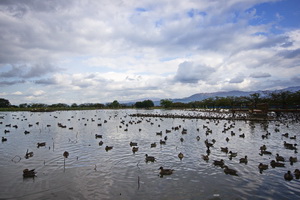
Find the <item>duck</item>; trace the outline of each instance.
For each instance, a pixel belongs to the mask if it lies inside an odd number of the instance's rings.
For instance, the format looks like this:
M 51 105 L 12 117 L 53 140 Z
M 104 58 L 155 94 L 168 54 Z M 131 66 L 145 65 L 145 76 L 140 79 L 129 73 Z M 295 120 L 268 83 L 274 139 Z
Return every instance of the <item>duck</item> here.
M 28 149 L 25 155 L 25 158 L 28 159 L 29 157 L 33 157 L 33 152 L 28 152 Z
M 266 151 L 267 148 L 266 145 L 262 145 L 260 148 L 261 151 Z
M 37 146 L 38 148 L 46 145 L 46 142 L 40 142 L 42 143 L 37 143 Z
M 163 145 L 167 144 L 166 143 L 166 141 L 160 140 L 160 144 Z
M 273 154 L 269 151 L 263 150 L 260 151 L 262 152 L 258 155 L 262 155 L 260 156 L 265 155 L 271 155 Z
M 35 169 L 30 170 L 26 168 L 26 169 L 23 170 L 23 176 L 24 178 L 33 177 L 31 178 L 35 177 L 36 174 Z
M 222 159 L 220 160 L 214 160 L 213 164 L 216 166 L 218 166 L 223 167 L 224 165 L 224 160 Z
M 102 135 L 96 134 L 95 135 L 96 140 L 98 138 L 102 138 Z
M 221 151 L 227 153 L 228 153 L 228 147 L 221 147 Z
M 298 179 L 300 178 L 300 170 L 299 169 L 295 169 L 294 172 L 294 174 L 297 180 Z
M 155 157 L 151 156 L 148 156 L 148 154 L 145 154 L 146 158 L 145 157 L 146 162 L 154 162 L 156 160 Z
M 161 176 L 166 175 L 171 175 L 172 174 L 174 170 L 172 169 L 164 169 L 162 166 L 158 169 L 160 170 L 160 174 Z
M 63 154 L 64 157 L 67 158 L 68 158 L 69 154 L 69 152 L 65 151 Z
M 99 146 L 102 146 L 103 145 L 103 141 L 100 141 L 99 144 Z
M 196 138 L 198 142 L 200 140 L 200 136 L 198 136 Z
M 246 155 L 244 158 L 240 158 L 239 162 L 242 163 L 243 163 L 247 164 L 248 160 Z
M 288 172 L 284 174 L 284 179 L 288 181 L 291 181 L 293 178 L 293 176 L 289 170 Z
M 182 142 L 185 140 L 181 137 L 180 140 Z
M 273 159 L 270 163 L 273 168 L 278 167 L 285 167 L 285 164 L 283 163 L 277 162 L 274 160 Z
M 235 152 L 229 151 L 229 153 L 230 155 L 228 156 L 232 157 L 236 157 L 237 156 L 237 152 Z
M 154 142 L 155 143 L 151 143 L 151 148 L 152 148 L 156 147 L 156 143 Z
M 105 149 L 107 151 L 111 150 L 112 148 L 113 150 L 113 146 L 106 146 Z
M 276 156 L 276 160 L 277 162 L 281 161 L 284 162 L 285 161 L 284 157 L 280 156 L 277 152 Z
M 290 163 L 293 164 L 295 162 L 297 162 L 297 157 L 292 157 L 292 155 L 289 159 Z
M 2 142 L 8 141 L 7 140 L 7 138 L 3 137 L 2 138 Z
M 139 147 L 133 147 L 132 150 L 133 153 L 137 152 Z
M 202 155 L 203 160 L 208 161 L 209 160 L 209 156 L 207 155 Z
M 224 165 L 224 170 L 225 174 L 230 174 L 231 175 L 238 176 L 237 171 L 234 169 L 230 169 L 228 166 Z
M 266 164 L 260 163 L 258 166 L 258 167 L 260 171 L 268 169 L 268 164 Z
M 241 138 L 245 138 L 245 134 L 244 133 L 238 136 Z
M 180 152 L 178 155 L 179 159 L 182 160 L 184 156 L 183 153 Z
M 133 146 L 137 146 L 138 145 L 137 142 L 130 142 L 130 146 L 132 147 Z

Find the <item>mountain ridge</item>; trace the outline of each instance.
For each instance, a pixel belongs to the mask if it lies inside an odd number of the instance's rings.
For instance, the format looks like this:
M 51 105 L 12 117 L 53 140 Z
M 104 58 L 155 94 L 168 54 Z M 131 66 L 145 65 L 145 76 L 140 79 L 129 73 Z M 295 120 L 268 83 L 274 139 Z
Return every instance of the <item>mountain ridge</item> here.
M 300 86 L 292 86 L 294 87 L 283 88 L 285 89 L 273 90 L 267 90 L 247 91 L 234 90 L 230 91 L 224 91 L 208 93 L 196 93 L 190 96 L 182 98 L 177 98 L 169 99 L 173 102 L 176 102 L 187 103 L 195 101 L 201 101 L 208 98 L 221 97 L 235 96 L 236 97 L 245 96 L 249 96 L 250 94 L 257 93 L 261 94 L 261 96 L 263 96 L 268 92 L 277 92 L 286 91 L 295 92 L 300 90 Z M 121 102 L 127 105 L 132 105 L 136 103 L 138 101 L 148 100 L 149 99 L 153 101 L 155 106 L 161 105 L 160 104 L 160 99 L 158 98 L 145 98 L 135 101 L 125 102 Z

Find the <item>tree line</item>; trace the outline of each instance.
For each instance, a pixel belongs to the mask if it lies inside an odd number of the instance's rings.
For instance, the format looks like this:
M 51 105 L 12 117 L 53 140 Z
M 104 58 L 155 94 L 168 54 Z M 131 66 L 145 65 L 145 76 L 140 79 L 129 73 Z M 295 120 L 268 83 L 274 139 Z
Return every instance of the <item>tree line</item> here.
M 235 97 L 237 96 L 218 97 L 218 96 L 209 98 L 199 101 L 195 101 L 187 103 L 178 102 L 174 102 L 170 99 L 160 99 L 160 106 L 164 108 L 229 108 L 238 108 L 242 109 L 251 107 L 252 108 L 257 108 L 261 104 L 267 104 L 269 108 L 292 109 L 298 109 L 300 105 L 300 90 L 296 92 L 284 91 L 264 92 L 263 94 L 259 93 L 254 93 L 247 96 L 243 96 Z M 115 100 L 113 102 L 104 104 L 98 103 L 88 103 L 78 104 L 74 103 L 70 105 L 63 103 L 58 103 L 49 105 L 42 103 L 22 103 L 17 106 L 10 103 L 8 99 L 0 98 L 0 108 L 16 108 L 25 109 L 40 108 L 64 108 L 68 109 L 93 108 L 97 109 L 108 108 L 118 109 L 121 108 L 143 108 L 148 109 L 154 107 L 154 102 L 150 100 L 139 101 L 134 104 L 129 105 L 127 104 L 122 104 Z

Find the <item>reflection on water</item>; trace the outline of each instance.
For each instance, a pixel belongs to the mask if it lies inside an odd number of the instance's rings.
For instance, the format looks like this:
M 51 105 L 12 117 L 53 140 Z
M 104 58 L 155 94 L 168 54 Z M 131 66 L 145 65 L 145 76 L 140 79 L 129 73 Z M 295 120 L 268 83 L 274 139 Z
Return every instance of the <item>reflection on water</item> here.
M 70 111 L 46 113 L 16 112 L 6 112 L 0 113 L 0 135 L 8 139 L 0 144 L 0 186 L 1 190 L 0 199 L 119 199 L 295 199 L 300 198 L 300 192 L 299 180 L 285 181 L 283 177 L 287 170 L 293 171 L 300 167 L 299 161 L 291 165 L 288 161 L 290 156 L 297 157 L 297 152 L 284 148 L 284 141 L 298 145 L 300 122 L 283 123 L 278 121 L 262 122 L 215 120 L 186 119 L 170 118 L 130 117 L 129 114 L 140 113 L 175 113 L 194 114 L 189 111 L 142 110 L 98 110 L 96 111 Z M 258 163 L 268 164 L 275 158 L 277 152 L 286 159 L 284 168 L 272 168 L 269 164 L 269 168 L 261 173 L 258 169 Z M 226 175 L 221 167 L 213 165 L 213 160 L 221 160 L 230 168 L 237 170 L 238 176 Z M 30 178 L 23 179 L 22 173 L 24 168 L 35 169 L 37 175 L 34 179 Z M 207 138 L 209 142 L 216 141 L 210 149 L 209 161 L 204 161 L 201 156 L 206 154 L 207 148 L 204 142 Z M 159 166 L 174 169 L 173 175 L 159 177 Z M 233 152 L 237 152 L 237 156 L 230 159 L 227 153 L 221 151 L 221 147 L 226 147 Z M 261 145 L 265 145 L 272 155 L 259 155 Z M 129 142 L 137 142 L 139 148 L 137 152 L 133 153 Z M 156 157 L 156 162 L 145 162 L 145 154 Z M 248 155 L 248 164 L 239 163 L 239 159 Z M 33 152 L 33 157 L 25 158 L 26 151 Z M 37 142 L 47 142 L 44 147 L 37 147 Z M 159 141 L 164 140 L 167 135 L 166 145 L 160 145 Z M 105 151 L 105 146 L 113 146 L 113 150 Z M 181 152 L 185 155 L 181 161 L 177 155 Z M 62 157 L 65 151 L 69 152 L 69 158 Z M 157 147 L 151 148 L 150 143 L 157 143 Z M 285 133 L 290 133 L 288 138 L 281 135 Z M 95 138 L 95 134 L 102 135 L 102 138 Z M 262 135 L 268 134 L 267 139 L 262 139 Z M 183 128 L 187 130 L 187 134 L 182 134 Z M 99 147 L 99 141 L 103 141 L 103 145 Z M 238 136 L 244 133 L 246 138 Z M 155 134 L 162 131 L 162 136 Z M 296 140 L 289 138 L 296 135 Z M 166 129 L 172 131 L 166 134 Z M 199 142 L 196 137 L 200 136 Z

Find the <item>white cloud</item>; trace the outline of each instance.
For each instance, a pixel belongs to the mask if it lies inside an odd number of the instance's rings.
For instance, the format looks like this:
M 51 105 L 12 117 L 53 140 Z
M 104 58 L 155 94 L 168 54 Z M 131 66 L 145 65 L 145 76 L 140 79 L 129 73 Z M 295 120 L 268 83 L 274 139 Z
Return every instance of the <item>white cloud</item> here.
M 136 1 L 92 1 L 88 0 L 74 1 L 24 1 L 0 1 L 0 85 L 4 95 L 18 103 L 23 100 L 8 95 L 20 93 L 29 100 L 50 103 L 63 102 L 67 103 L 96 101 L 105 102 L 117 99 L 137 99 L 145 97 L 174 98 L 187 96 L 196 93 L 232 89 L 249 90 L 253 88 L 264 89 L 298 84 L 300 67 L 300 30 L 296 28 L 292 29 L 281 29 L 282 33 L 273 33 L 274 26 L 287 18 L 282 13 L 278 13 L 279 20 L 266 23 L 253 24 L 251 20 L 264 20 L 264 16 L 259 16 L 254 6 L 261 3 L 276 2 L 278 0 L 238 0 L 218 1 L 202 0 L 201 2 L 192 0 L 186 1 L 174 0 L 150 1 L 146 0 Z M 17 87 L 22 85 L 22 91 Z

